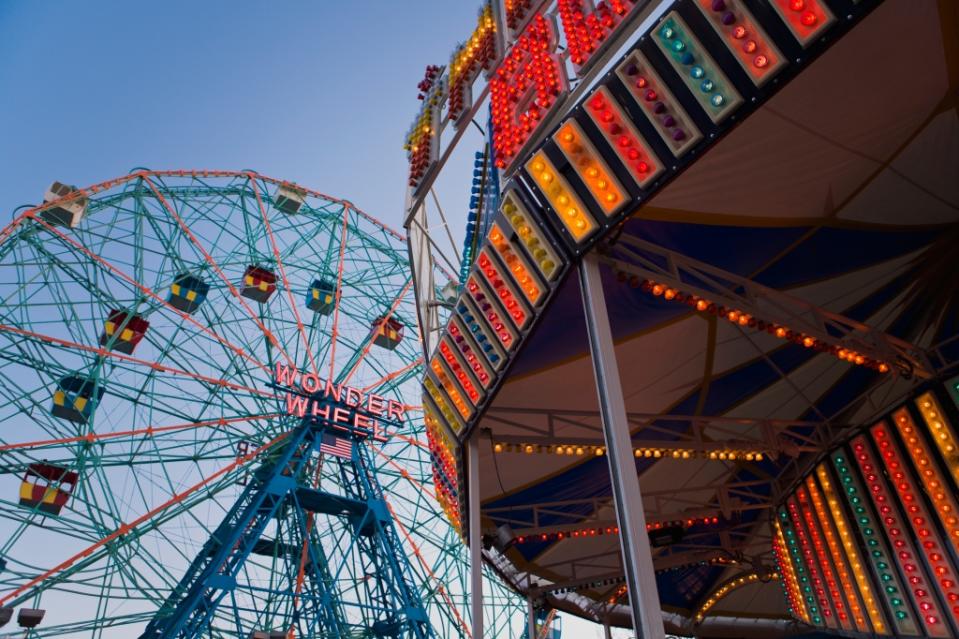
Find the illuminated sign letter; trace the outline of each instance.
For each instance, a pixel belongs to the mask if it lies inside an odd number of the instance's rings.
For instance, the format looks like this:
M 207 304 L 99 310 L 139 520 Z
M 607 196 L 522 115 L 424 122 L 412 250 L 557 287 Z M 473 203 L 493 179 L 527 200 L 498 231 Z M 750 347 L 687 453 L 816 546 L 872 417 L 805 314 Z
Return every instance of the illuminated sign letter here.
M 496 150 L 496 165 L 502 169 L 510 165 L 516 154 L 542 122 L 546 114 L 568 87 L 565 71 L 555 54 L 556 46 L 556 35 L 554 25 L 540 14 L 536 14 L 510 51 L 490 82 L 494 145 Z
M 630 0 L 602 0 L 594 6 L 592 0 L 558 0 L 557 5 L 570 54 L 570 58 L 576 67 L 578 74 L 582 74 L 592 56 L 599 46 L 616 28 L 633 7 L 634 3 Z

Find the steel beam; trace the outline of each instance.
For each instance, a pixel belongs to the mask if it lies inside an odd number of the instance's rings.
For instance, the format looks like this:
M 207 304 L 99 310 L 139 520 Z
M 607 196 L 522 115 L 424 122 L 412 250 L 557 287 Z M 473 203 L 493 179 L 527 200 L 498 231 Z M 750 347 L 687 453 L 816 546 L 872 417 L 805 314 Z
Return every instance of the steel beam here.
M 479 445 L 480 439 L 477 433 L 467 442 L 468 456 L 468 463 L 467 467 L 468 477 L 469 542 L 471 591 L 472 639 L 482 639 L 484 630 L 483 609 L 482 556 L 481 504 L 479 470 Z
M 826 343 L 853 350 L 875 360 L 888 363 L 893 371 L 908 377 L 914 375 L 924 378 L 934 377 L 938 372 L 924 349 L 866 324 L 815 305 L 805 300 L 762 285 L 750 279 L 721 269 L 645 240 L 623 234 L 613 249 L 614 253 L 602 258 L 605 263 L 619 271 L 668 286 L 687 294 L 694 294 L 717 304 L 736 309 L 763 321 L 776 323 Z
M 603 289 L 599 263 L 594 253 L 584 257 L 579 267 L 580 282 L 592 360 L 608 455 L 613 492 L 620 531 L 620 543 L 636 639 L 663 639 L 665 635 L 659 599 L 638 478 L 636 471 L 624 401 Z

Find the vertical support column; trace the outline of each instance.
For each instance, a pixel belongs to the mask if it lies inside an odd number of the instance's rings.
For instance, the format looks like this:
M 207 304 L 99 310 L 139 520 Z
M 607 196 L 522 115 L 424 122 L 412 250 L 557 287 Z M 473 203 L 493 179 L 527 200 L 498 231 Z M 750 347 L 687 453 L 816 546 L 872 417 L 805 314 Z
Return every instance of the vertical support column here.
M 535 611 L 532 597 L 528 595 L 527 598 L 527 633 L 529 639 L 536 639 L 536 634 Z
M 622 556 L 636 639 L 663 639 L 665 634 L 639 484 L 636 471 L 619 372 L 616 360 L 598 260 L 594 254 L 587 254 L 580 263 L 579 270 L 581 289 L 598 398 L 609 462 Z
M 612 639 L 611 629 L 610 626 L 608 622 L 604 622 L 603 625 L 604 631 L 604 635 L 605 639 Z
M 482 639 L 484 630 L 483 609 L 482 554 L 482 542 L 480 506 L 479 473 L 479 445 L 480 439 L 477 433 L 467 442 L 468 454 L 468 489 L 469 535 L 471 593 L 472 639 Z

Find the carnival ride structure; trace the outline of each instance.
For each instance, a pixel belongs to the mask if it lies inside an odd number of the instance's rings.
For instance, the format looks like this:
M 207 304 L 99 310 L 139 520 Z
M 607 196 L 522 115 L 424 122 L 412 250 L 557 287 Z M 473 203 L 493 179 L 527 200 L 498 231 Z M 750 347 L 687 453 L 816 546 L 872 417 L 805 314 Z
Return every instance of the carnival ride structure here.
M 0 420 L 4 424 L 0 460 L 7 479 L 0 484 L 0 602 L 5 624 L 17 608 L 20 623 L 32 637 L 468 637 L 467 561 L 460 537 L 439 511 L 420 407 L 410 400 L 422 364 L 403 237 L 347 202 L 249 171 L 137 171 L 85 189 L 54 183 L 41 205 L 24 208 L 0 234 Z M 503 588 L 495 616 L 505 637 L 519 609 Z

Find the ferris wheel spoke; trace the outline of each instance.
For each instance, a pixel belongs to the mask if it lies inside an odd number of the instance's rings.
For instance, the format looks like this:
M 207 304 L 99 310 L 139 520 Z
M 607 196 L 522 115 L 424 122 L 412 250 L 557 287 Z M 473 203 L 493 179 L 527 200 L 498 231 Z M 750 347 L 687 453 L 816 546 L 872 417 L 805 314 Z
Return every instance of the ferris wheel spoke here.
M 8 593 L 0 596 L 0 605 L 9 605 L 13 602 L 22 600 L 27 593 L 35 589 L 46 581 L 69 570 L 77 570 L 92 562 L 94 553 L 99 551 L 100 555 L 104 554 L 102 550 L 109 543 L 125 535 L 138 532 L 138 527 L 149 522 L 172 506 L 179 504 L 189 497 L 197 493 L 218 479 L 247 464 L 258 456 L 284 439 L 286 435 L 282 434 L 215 472 L 178 494 L 174 494 L 167 500 L 128 523 L 124 524 L 79 552 Z
M 269 239 L 286 294 L 297 325 L 298 331 L 303 342 L 304 349 L 309 360 L 311 369 L 314 374 L 318 375 L 319 371 L 310 346 L 309 341 L 292 292 L 278 245 L 269 221 L 260 193 L 253 175 L 249 173 L 249 182 L 253 190 L 266 232 Z
M 342 381 L 343 384 L 347 384 L 368 353 L 373 344 L 374 335 L 371 331 L 358 355 L 352 362 L 348 363 L 349 367 Z M 410 277 L 400 292 L 393 301 L 387 313 L 384 317 L 386 321 L 392 318 L 400 304 L 411 288 L 412 284 L 412 277 Z
M 82 442 L 90 443 L 139 437 L 149 438 L 161 433 L 174 432 L 204 428 L 226 426 L 232 424 L 263 419 L 272 419 L 280 416 L 280 413 L 257 415 L 247 415 L 231 418 L 221 418 L 189 423 L 160 426 L 148 426 L 144 428 L 104 433 L 89 432 L 85 435 L 53 439 L 31 441 L 0 445 L 0 453 L 14 450 L 33 449 L 61 446 L 67 444 Z
M 189 228 L 149 178 L 144 177 L 144 179 L 169 215 L 174 218 L 181 229 L 202 255 L 209 265 L 225 284 L 238 303 L 246 310 L 250 317 L 277 351 L 284 356 L 290 366 L 295 366 L 295 363 L 282 346 L 274 334 L 268 329 L 249 305 L 243 299 L 236 287 L 226 276 L 220 267 L 210 254 L 200 243 L 197 237 Z
M 172 311 L 236 353 L 255 364 L 268 374 L 270 373 L 269 368 L 263 363 L 255 359 L 241 348 L 225 340 L 206 326 L 201 324 L 189 314 L 174 307 L 152 289 L 137 281 L 104 259 L 43 220 L 35 217 L 35 221 L 66 243 L 101 265 L 114 274 L 139 290 L 145 295 Z
M 157 363 L 147 361 L 100 347 L 89 346 L 7 325 L 0 324 L 0 332 L 5 332 L 63 347 L 74 349 L 94 354 L 101 358 L 110 358 L 142 366 L 176 375 L 192 378 L 216 386 L 226 387 L 247 392 L 253 395 L 258 395 L 272 399 L 277 399 L 276 394 L 237 384 L 224 379 L 220 379 L 198 374 Z
M 342 291 L 347 238 L 349 227 L 349 206 L 344 204 L 342 213 L 343 217 L 338 260 L 337 261 L 337 273 L 336 296 L 334 301 L 333 320 L 330 339 L 330 352 L 329 356 L 330 364 L 328 379 L 335 380 L 336 350 L 339 329 L 340 309 L 342 302 L 343 295 Z
M 380 388 L 385 384 L 409 374 L 414 374 L 418 372 L 423 363 L 423 357 L 418 358 L 399 369 L 388 373 L 376 381 L 366 386 L 362 390 L 363 393 L 369 393 Z

